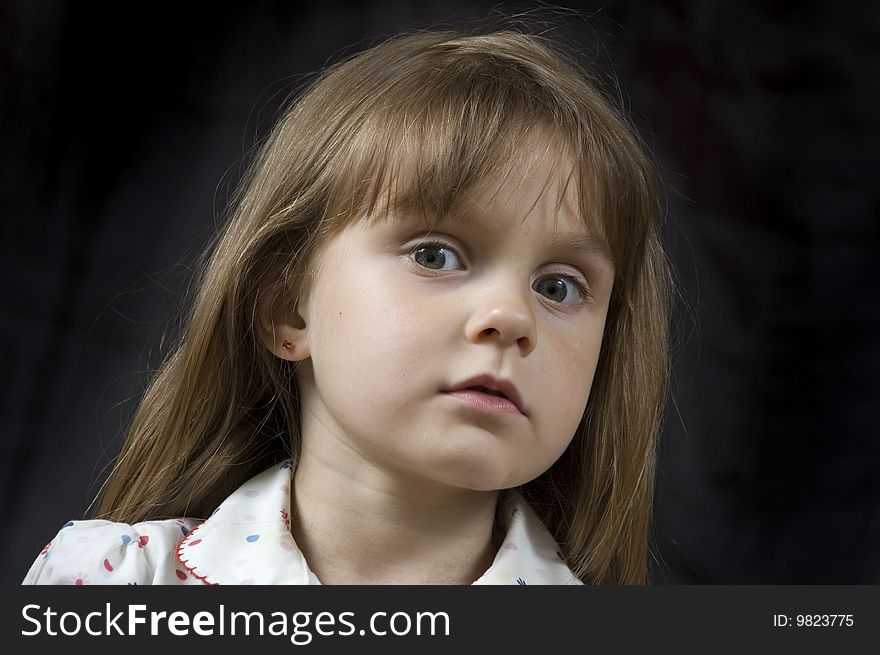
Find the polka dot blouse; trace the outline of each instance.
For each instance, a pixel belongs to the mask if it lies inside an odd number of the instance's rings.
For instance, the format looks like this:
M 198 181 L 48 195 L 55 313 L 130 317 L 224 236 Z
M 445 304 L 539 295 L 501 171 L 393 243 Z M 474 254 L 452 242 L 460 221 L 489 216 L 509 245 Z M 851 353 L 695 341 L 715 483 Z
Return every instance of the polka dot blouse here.
M 95 584 L 228 585 L 273 584 L 320 585 L 290 533 L 290 487 L 293 471 L 291 461 L 286 461 L 252 478 L 224 500 L 207 520 L 185 518 L 142 522 L 131 525 L 103 520 L 69 521 L 39 553 L 22 584 L 80 585 Z M 473 585 L 532 584 L 582 584 L 562 561 L 556 541 L 519 493 L 511 493 L 501 507 L 506 535 L 491 566 Z

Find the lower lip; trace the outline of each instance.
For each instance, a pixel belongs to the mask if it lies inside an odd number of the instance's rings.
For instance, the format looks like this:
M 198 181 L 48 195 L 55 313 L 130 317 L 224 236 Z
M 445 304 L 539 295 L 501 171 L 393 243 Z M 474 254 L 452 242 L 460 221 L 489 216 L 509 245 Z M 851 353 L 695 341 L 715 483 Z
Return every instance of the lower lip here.
M 466 402 L 478 408 L 494 412 L 517 414 L 522 414 L 515 404 L 506 398 L 484 393 L 474 390 L 458 390 L 446 392 L 446 395 L 454 397 Z

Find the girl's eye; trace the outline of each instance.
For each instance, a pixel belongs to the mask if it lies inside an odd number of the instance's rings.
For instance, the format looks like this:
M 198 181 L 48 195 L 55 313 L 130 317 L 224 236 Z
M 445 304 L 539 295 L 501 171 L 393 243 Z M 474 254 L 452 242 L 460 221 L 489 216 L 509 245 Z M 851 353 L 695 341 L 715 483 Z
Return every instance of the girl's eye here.
M 588 301 L 592 296 L 588 287 L 578 279 L 569 275 L 555 274 L 543 277 L 534 284 L 532 288 L 536 291 L 546 295 L 550 300 L 559 304 L 570 305 Z M 421 243 L 409 253 L 420 266 L 433 270 L 456 270 L 461 268 L 461 262 L 454 249 L 441 242 Z M 451 263 L 451 269 L 445 266 Z M 572 301 L 571 297 L 580 298 Z
M 454 270 L 460 267 L 460 262 L 458 257 L 454 250 L 442 243 L 422 243 L 413 250 L 411 254 L 417 263 L 422 266 L 434 270 Z M 451 261 L 455 264 L 452 269 L 445 269 L 444 265 Z
M 558 274 L 542 278 L 535 283 L 532 288 L 540 293 L 545 293 L 550 300 L 561 304 L 570 305 L 589 300 L 591 296 L 590 292 L 587 286 L 574 277 Z M 572 296 L 580 297 L 572 302 L 563 302 Z

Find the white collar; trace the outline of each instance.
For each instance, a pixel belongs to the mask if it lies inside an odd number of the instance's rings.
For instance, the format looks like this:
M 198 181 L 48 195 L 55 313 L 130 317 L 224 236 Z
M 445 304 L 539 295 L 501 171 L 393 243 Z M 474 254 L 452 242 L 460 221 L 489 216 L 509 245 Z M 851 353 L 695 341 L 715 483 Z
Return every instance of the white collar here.
M 254 477 L 237 489 L 202 523 L 188 534 L 177 548 L 178 560 L 199 579 L 208 584 L 232 585 L 241 584 L 320 584 L 296 544 L 290 531 L 290 487 L 293 477 L 293 464 L 287 460 Z M 502 520 L 507 532 L 492 565 L 473 585 L 529 584 L 582 584 L 567 567 L 561 557 L 555 540 L 519 492 L 511 490 L 502 506 Z

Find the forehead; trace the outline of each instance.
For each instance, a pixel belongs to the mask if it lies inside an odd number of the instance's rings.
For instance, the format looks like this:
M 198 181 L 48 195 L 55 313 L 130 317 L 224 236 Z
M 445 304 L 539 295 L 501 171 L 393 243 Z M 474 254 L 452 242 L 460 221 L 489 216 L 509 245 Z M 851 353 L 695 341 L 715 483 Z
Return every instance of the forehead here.
M 393 208 L 386 214 L 391 220 L 421 225 L 429 229 L 452 224 L 498 236 L 510 236 L 511 231 L 518 232 L 522 238 L 534 239 L 536 248 L 545 241 L 555 248 L 583 251 L 613 266 L 613 257 L 603 232 L 597 209 L 588 197 L 583 197 L 576 169 L 561 153 L 543 145 L 521 149 L 508 164 L 489 177 L 460 192 L 448 211 L 415 210 L 405 207 Z

